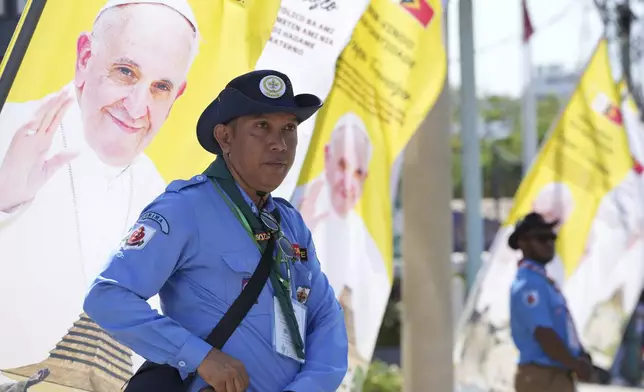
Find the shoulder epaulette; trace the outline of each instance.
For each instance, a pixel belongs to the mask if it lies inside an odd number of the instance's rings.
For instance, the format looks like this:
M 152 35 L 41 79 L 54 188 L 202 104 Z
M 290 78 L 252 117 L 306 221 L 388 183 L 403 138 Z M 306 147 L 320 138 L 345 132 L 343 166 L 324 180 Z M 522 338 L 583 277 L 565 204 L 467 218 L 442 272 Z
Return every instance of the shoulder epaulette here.
M 283 198 L 279 197 L 273 197 L 273 201 L 275 202 L 291 209 L 295 209 L 295 208 L 290 202 Z
M 167 186 L 166 191 L 173 192 L 178 192 L 188 187 L 203 183 L 207 181 L 207 176 L 201 174 L 192 177 L 191 179 L 185 180 L 174 180 Z

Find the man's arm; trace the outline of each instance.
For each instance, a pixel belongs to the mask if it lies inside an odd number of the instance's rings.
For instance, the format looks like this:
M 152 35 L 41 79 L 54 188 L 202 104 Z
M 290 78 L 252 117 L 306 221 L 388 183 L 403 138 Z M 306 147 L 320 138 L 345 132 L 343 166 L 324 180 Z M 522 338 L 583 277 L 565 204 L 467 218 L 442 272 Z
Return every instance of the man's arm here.
M 575 370 L 579 368 L 579 360 L 573 356 L 565 343 L 554 330 L 553 321 L 546 297 L 548 288 L 545 283 L 535 281 L 533 282 L 527 282 L 515 295 L 513 299 L 517 316 L 535 338 L 546 355 L 552 359 L 562 364 L 571 370 Z
M 344 314 L 325 276 L 322 272 L 314 248 L 310 233 L 308 232 L 307 248 L 309 253 L 309 262 L 311 270 L 311 289 L 307 303 L 308 307 L 307 334 L 305 342 L 306 361 L 301 370 L 292 383 L 287 386 L 283 391 L 302 392 L 318 392 L 335 391 L 340 385 L 347 371 L 348 363 L 348 341 L 344 319 Z
M 199 239 L 193 211 L 187 200 L 179 193 L 166 192 L 145 208 L 139 220 L 132 229 L 129 239 L 125 239 L 122 245 L 90 288 L 84 303 L 84 310 L 94 321 L 116 339 L 145 358 L 156 363 L 172 365 L 184 374 L 195 371 L 212 347 L 201 338 L 192 334 L 175 321 L 154 311 L 146 301 L 160 290 L 172 274 L 181 267 L 183 263 L 197 252 Z M 143 219 L 146 212 L 155 213 L 147 215 L 152 219 Z

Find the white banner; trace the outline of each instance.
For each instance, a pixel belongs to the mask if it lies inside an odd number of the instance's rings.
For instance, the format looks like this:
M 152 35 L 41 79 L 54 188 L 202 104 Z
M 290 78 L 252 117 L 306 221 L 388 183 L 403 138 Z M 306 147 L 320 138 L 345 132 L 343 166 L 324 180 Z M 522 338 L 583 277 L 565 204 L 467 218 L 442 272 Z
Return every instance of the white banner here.
M 369 3 L 369 0 L 283 0 L 270 38 L 256 65 L 256 69 L 275 69 L 289 76 L 295 89 L 295 94 L 312 93 L 324 100 L 328 95 L 334 80 L 336 61 L 348 42 L 355 26 Z M 298 127 L 298 148 L 294 164 L 282 185 L 273 192 L 274 196 L 290 199 L 295 189 L 314 129 L 317 116 L 314 116 Z

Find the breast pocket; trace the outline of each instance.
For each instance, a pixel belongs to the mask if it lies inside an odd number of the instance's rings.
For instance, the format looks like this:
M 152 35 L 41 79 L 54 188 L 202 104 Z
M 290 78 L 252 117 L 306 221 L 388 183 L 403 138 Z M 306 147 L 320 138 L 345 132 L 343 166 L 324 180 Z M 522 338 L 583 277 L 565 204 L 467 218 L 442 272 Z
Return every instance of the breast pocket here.
M 253 252 L 249 250 L 225 252 L 221 255 L 224 265 L 223 272 L 225 285 L 225 300 L 230 307 L 241 293 L 243 289 L 250 280 L 260 260 L 260 256 L 258 252 Z M 268 279 L 256 302 L 249 311 L 248 316 L 270 314 L 273 305 L 272 292 Z

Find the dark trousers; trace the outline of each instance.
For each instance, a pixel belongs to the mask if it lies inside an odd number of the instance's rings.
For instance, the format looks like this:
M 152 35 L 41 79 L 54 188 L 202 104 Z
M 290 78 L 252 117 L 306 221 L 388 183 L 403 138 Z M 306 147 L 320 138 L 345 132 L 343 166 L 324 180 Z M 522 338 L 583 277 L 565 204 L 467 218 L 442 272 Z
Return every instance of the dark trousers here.
M 516 392 L 575 392 L 575 382 L 571 373 L 563 369 L 554 367 L 549 367 L 532 364 L 526 365 L 519 365 L 515 378 L 515 388 Z

